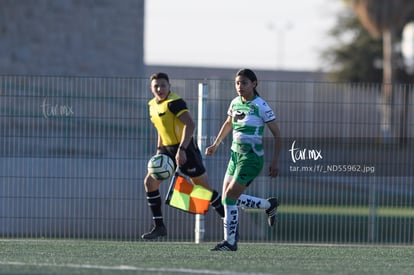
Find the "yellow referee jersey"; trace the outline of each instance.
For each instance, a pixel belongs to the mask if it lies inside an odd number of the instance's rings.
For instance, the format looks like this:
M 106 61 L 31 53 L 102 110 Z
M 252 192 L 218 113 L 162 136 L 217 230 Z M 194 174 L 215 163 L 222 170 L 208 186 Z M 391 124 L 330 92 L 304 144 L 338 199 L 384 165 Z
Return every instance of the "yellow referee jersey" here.
M 177 93 L 170 92 L 166 99 L 161 102 L 157 102 L 155 98 L 151 99 L 148 103 L 149 107 L 149 112 L 150 118 L 155 127 L 160 135 L 164 146 L 169 146 L 179 144 L 181 140 L 183 132 L 184 124 L 177 118 L 182 114 L 189 111 L 185 102 Z

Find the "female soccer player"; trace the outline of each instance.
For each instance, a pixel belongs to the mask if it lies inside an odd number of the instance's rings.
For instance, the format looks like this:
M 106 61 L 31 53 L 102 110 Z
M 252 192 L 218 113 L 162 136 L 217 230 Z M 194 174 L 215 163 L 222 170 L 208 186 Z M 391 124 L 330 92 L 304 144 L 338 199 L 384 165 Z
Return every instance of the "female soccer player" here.
M 269 226 L 273 226 L 275 222 L 277 213 L 277 208 L 279 204 L 277 198 L 263 199 L 243 194 L 246 189 L 251 183 L 260 173 L 263 167 L 264 161 L 264 153 L 262 144 L 264 128 L 266 124 L 273 135 L 275 144 L 272 161 L 269 168 L 269 176 L 274 177 L 278 176 L 278 160 L 281 141 L 279 128 L 273 111 L 263 98 L 260 97 L 256 89 L 258 82 L 256 75 L 251 69 L 243 69 L 237 72 L 235 80 L 235 86 L 238 96 L 234 98 L 231 102 L 227 113 L 228 117 L 223 124 L 213 144 L 206 148 L 206 155 L 213 155 L 222 141 L 232 130 L 233 139 L 231 149 L 231 155 L 223 183 L 223 189 L 222 193 L 225 212 L 225 216 L 223 221 L 224 229 L 224 240 L 218 244 L 211 250 L 224 251 L 237 251 L 238 217 L 238 206 L 264 209 L 268 216 L 268 220 Z

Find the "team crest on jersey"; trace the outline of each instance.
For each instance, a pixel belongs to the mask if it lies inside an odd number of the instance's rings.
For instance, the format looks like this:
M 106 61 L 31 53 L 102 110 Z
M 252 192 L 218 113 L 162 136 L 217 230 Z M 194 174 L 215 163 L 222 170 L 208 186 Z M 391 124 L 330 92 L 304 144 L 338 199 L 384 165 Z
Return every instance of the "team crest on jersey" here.
M 253 115 L 257 113 L 258 107 L 255 105 L 250 105 L 249 108 L 249 115 Z
M 257 107 L 258 106 L 252 105 L 250 106 L 249 115 L 254 115 L 256 113 Z

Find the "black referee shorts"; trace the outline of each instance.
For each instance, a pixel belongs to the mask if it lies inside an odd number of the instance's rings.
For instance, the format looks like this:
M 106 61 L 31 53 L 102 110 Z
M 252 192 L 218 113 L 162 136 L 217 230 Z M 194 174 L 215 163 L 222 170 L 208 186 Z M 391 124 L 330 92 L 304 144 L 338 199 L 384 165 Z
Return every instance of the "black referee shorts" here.
M 200 150 L 195 142 L 193 137 L 186 150 L 187 162 L 183 165 L 179 167 L 182 172 L 186 175 L 190 177 L 197 177 L 203 175 L 206 171 Z M 166 154 L 172 158 L 175 164 L 175 156 L 179 147 L 179 143 L 178 145 L 163 146 L 159 149 L 160 153 Z

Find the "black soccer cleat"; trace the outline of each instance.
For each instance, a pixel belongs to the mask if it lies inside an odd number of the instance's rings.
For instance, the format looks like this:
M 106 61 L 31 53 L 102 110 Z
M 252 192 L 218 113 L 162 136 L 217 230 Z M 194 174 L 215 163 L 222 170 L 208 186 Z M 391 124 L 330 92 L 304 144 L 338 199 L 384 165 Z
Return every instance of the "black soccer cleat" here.
M 159 226 L 155 226 L 148 232 L 143 234 L 141 237 L 144 240 L 152 240 L 157 238 L 162 237 L 167 235 L 167 231 L 165 226 L 163 225 Z
M 234 243 L 234 245 L 229 244 L 227 241 L 223 241 L 219 243 L 216 246 L 210 250 L 213 251 L 237 251 L 237 242 Z
M 279 205 L 278 199 L 276 198 L 270 198 L 266 200 L 268 200 L 270 204 L 270 207 L 267 209 L 265 211 L 268 216 L 268 222 L 269 226 L 273 226 L 275 223 L 277 219 L 277 213 L 278 215 L 277 209 Z

